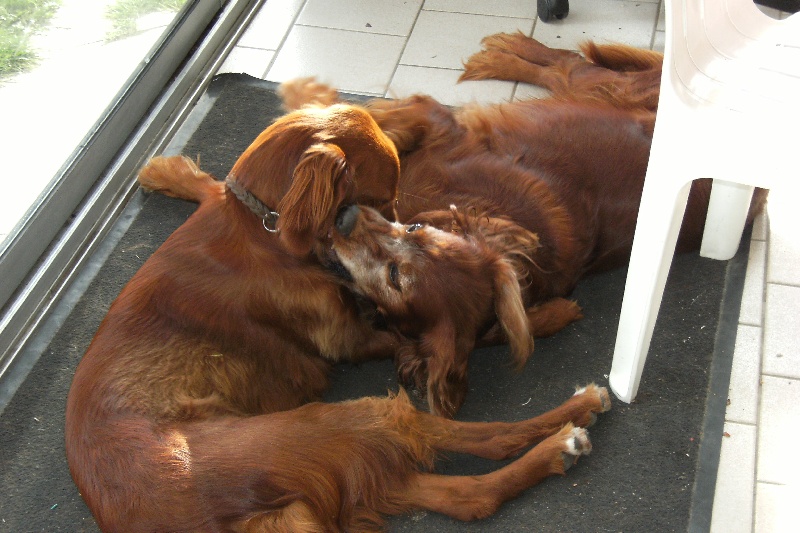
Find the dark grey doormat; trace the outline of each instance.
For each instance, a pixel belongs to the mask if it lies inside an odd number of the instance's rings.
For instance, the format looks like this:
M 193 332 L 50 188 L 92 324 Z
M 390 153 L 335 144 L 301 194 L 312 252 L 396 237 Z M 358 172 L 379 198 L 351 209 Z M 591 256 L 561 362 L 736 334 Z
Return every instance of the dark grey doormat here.
M 466 525 L 438 515 L 424 514 L 390 519 L 390 531 L 511 531 L 621 531 L 626 532 L 703 530 L 708 528 L 735 333 L 748 248 L 745 243 L 736 258 L 726 263 L 704 259 L 695 254 L 679 256 L 674 262 L 637 400 L 630 406 L 617 401 L 590 431 L 594 451 L 561 478 L 552 478 L 504 506 L 494 518 Z M 98 272 L 91 283 L 60 310 L 63 326 L 57 331 L 0 417 L 0 531 L 19 532 L 98 531 L 69 476 L 63 449 L 64 403 L 74 370 L 112 300 L 144 261 L 194 210 L 195 205 L 157 195 L 138 194 L 124 220 L 130 227 L 108 246 L 109 254 L 96 260 Z M 515 420 L 530 417 L 565 400 L 578 385 L 592 381 L 607 384 L 626 272 L 619 270 L 585 279 L 573 295 L 583 307 L 586 318 L 549 339 L 537 340 L 534 356 L 519 375 L 510 371 L 505 347 L 478 350 L 471 359 L 470 392 L 459 418 L 466 420 Z M 272 85 L 243 76 L 223 75 L 215 80 L 200 105 L 208 109 L 199 125 L 187 124 L 183 134 L 188 140 L 183 152 L 193 157 L 199 155 L 204 168 L 222 178 L 241 152 L 280 110 Z M 382 395 L 396 386 L 390 361 L 336 368 L 329 401 L 371 394 Z M 450 474 L 478 474 L 497 467 L 495 462 L 453 455 L 440 461 L 439 471 Z

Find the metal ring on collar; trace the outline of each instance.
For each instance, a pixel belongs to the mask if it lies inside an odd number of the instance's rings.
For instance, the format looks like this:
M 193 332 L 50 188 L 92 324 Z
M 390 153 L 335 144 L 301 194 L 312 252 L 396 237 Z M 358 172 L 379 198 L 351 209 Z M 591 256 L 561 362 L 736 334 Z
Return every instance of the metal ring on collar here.
M 279 229 L 277 227 L 279 217 L 279 213 L 274 211 L 269 210 L 262 218 L 262 222 L 263 226 L 268 232 L 273 233 L 279 233 Z

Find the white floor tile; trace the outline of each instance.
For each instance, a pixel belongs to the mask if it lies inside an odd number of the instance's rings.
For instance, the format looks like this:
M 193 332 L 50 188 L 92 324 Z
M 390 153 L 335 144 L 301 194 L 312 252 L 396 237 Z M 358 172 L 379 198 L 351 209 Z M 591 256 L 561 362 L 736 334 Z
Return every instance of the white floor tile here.
M 800 439 L 800 380 L 766 376 L 762 377 L 762 394 L 759 417 L 758 440 L 757 480 L 760 481 L 797 487 L 800 482 L 800 457 L 793 448 Z
M 757 420 L 760 389 L 760 369 L 761 337 L 762 331 L 760 327 L 740 325 L 738 329 L 732 367 L 728 398 L 729 402 L 726 412 L 726 420 L 744 423 L 755 424 Z
M 740 308 L 739 323 L 757 326 L 761 326 L 763 322 L 765 287 L 766 255 L 766 242 L 751 240 L 745 279 L 742 296 L 742 300 Z
M 764 339 L 762 367 L 762 372 L 771 375 L 800 378 L 800 344 L 798 344 L 797 329 L 800 324 L 800 287 L 796 287 L 769 283 L 766 292 L 766 306 L 764 318 Z
M 773 189 L 771 193 L 768 207 L 769 219 L 769 252 L 767 280 L 772 282 L 796 285 L 800 285 L 800 270 L 797 266 L 800 262 L 800 240 L 797 229 L 800 225 L 800 210 L 796 208 L 797 191 Z
M 425 0 L 424 9 L 434 11 L 443 11 L 463 13 L 534 19 L 537 15 L 537 2 L 530 0 L 494 0 L 490 2 L 483 0 Z
M 241 46 L 271 50 L 277 50 L 306 0 L 269 0 L 263 4 L 255 18 L 249 25 L 247 30 L 237 44 Z
M 382 34 L 408 36 L 422 4 L 422 0 L 406 0 L 399 2 L 392 0 L 308 0 L 297 20 L 297 24 Z
M 666 36 L 664 31 L 657 31 L 654 35 L 651 49 L 657 52 L 665 53 L 665 40 Z
M 512 82 L 492 80 L 475 82 L 469 81 L 457 84 L 458 77 L 463 73 L 459 70 L 399 65 L 386 96 L 392 98 L 403 97 L 418 93 L 428 94 L 443 104 L 455 106 L 476 102 L 483 104 L 497 103 L 510 100 L 514 86 Z
M 771 233 L 769 251 L 769 265 L 767 273 L 767 280 L 771 282 L 782 283 L 794 285 L 800 285 L 800 252 L 800 241 L 798 241 L 795 229 L 795 235 L 788 235 L 784 233 L 772 231 Z
M 725 430 L 727 436 L 723 436 L 712 514 L 711 533 L 750 533 L 753 520 L 754 475 L 756 451 L 756 428 L 751 425 L 725 423 Z
M 570 0 L 570 12 L 567 18 L 549 23 L 537 22 L 532 36 L 548 46 L 576 50 L 580 43 L 590 39 L 599 43 L 623 43 L 642 48 L 650 48 L 652 37 L 658 14 L 658 4 L 640 1 L 614 0 Z
M 248 74 L 255 77 L 263 78 L 271 61 L 275 54 L 273 51 L 236 46 L 227 57 L 218 71 L 220 73 L 239 73 Z
M 757 483 L 756 493 L 754 533 L 790 533 L 797 530 L 797 506 L 800 501 L 800 495 L 796 487 L 791 487 L 762 483 Z
M 384 95 L 402 50 L 405 39 L 402 37 L 362 33 L 305 26 L 295 26 L 290 32 L 267 75 L 267 80 L 280 82 L 299 77 L 315 76 L 321 81 L 329 84 L 343 91 L 367 94 Z
M 483 37 L 501 32 L 513 33 L 519 30 L 529 36 L 534 22 L 528 19 L 427 11 L 423 10 L 418 19 L 399 63 L 406 65 L 459 69 L 463 69 L 463 63 L 471 55 L 481 50 L 480 42 Z
M 665 2 L 661 1 L 659 5 L 659 12 L 656 27 L 656 31 L 662 32 L 666 31 L 666 27 Z

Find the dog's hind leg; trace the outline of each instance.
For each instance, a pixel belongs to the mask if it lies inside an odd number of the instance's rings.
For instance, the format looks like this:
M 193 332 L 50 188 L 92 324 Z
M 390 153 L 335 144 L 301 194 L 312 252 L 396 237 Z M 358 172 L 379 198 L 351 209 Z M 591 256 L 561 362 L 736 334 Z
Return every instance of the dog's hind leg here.
M 147 190 L 159 192 L 165 195 L 199 203 L 211 196 L 224 194 L 224 183 L 216 180 L 209 174 L 203 171 L 190 158 L 183 156 L 159 156 L 151 159 L 140 171 L 138 175 L 138 180 L 141 186 Z
M 516 497 L 522 492 L 552 475 L 563 475 L 567 469 L 575 463 L 580 455 L 588 454 L 592 448 L 585 429 L 568 424 L 559 431 L 546 439 L 517 460 L 506 466 L 488 474 L 476 476 L 447 476 L 424 473 L 419 473 L 412 479 L 408 490 L 400 497 L 408 500 L 413 507 L 435 511 L 465 521 L 480 519 L 491 515 L 505 502 Z
M 572 323 L 583 318 L 582 310 L 575 301 L 558 297 L 547 301 L 541 304 L 527 309 L 526 313 L 530 330 L 534 336 L 539 338 L 548 337 L 555 334 Z
M 466 81 L 493 79 L 528 83 L 542 87 L 556 93 L 562 90 L 565 85 L 566 72 L 554 66 L 544 66 L 529 62 L 513 54 L 497 50 L 486 50 L 472 55 L 464 65 L 466 71 L 459 77 L 459 82 Z
M 446 420 L 421 413 L 422 428 L 440 437 L 431 444 L 439 450 L 467 453 L 493 459 L 502 459 L 516 454 L 535 443 L 540 443 L 513 462 L 491 473 L 475 476 L 448 476 L 416 472 L 402 493 L 395 496 L 399 501 L 407 501 L 412 508 L 431 510 L 465 521 L 480 519 L 491 515 L 505 502 L 552 475 L 561 475 L 576 462 L 578 457 L 591 452 L 591 445 L 584 427 L 593 424 L 596 414 L 610 409 L 610 399 L 606 388 L 590 385 L 579 390 L 561 406 L 535 418 L 517 423 L 469 423 Z
M 181 425 L 192 467 L 184 472 L 193 478 L 187 486 L 203 491 L 197 501 L 214 501 L 217 516 L 244 517 L 236 526 L 240 531 L 354 531 L 377 530 L 382 521 L 380 514 L 401 514 L 416 508 L 428 509 L 466 520 L 487 516 L 502 503 L 551 474 L 562 474 L 578 455 L 588 453 L 590 446 L 584 430 L 574 426 L 590 425 L 597 413 L 607 410 L 611 404 L 606 390 L 590 384 L 559 407 L 534 419 L 515 423 L 467 423 L 444 419 L 415 409 L 403 391 L 390 398 L 363 398 L 334 404 L 312 403 L 292 410 L 240 419 L 226 419 Z M 525 449 L 535 442 L 541 443 L 514 462 L 488 475 L 471 477 L 449 477 L 429 474 L 437 451 L 458 451 L 499 459 Z
M 481 42 L 484 51 L 494 51 L 512 54 L 532 64 L 543 66 L 551 66 L 567 62 L 585 62 L 586 60 L 578 53 L 563 49 L 551 48 L 530 37 L 526 36 L 520 32 L 510 34 L 506 33 L 500 33 L 484 37 Z
M 597 414 L 608 411 L 612 405 L 606 388 L 591 384 L 578 390 L 573 396 L 556 408 L 536 417 L 518 422 L 465 422 L 450 420 L 423 412 L 419 412 L 419 425 L 429 434 L 438 436 L 432 444 L 434 448 L 442 451 L 459 452 L 495 460 L 500 460 L 515 456 L 532 445 L 558 432 L 567 424 L 573 424 L 580 427 L 588 427 L 594 423 Z
M 465 71 L 458 81 L 472 80 L 495 79 L 529 83 L 543 87 L 557 93 L 563 90 L 568 84 L 569 72 L 576 66 L 588 64 L 581 55 L 570 51 L 550 48 L 520 33 L 512 34 L 501 33 L 486 37 L 482 40 L 483 50 L 471 56 L 465 64 Z

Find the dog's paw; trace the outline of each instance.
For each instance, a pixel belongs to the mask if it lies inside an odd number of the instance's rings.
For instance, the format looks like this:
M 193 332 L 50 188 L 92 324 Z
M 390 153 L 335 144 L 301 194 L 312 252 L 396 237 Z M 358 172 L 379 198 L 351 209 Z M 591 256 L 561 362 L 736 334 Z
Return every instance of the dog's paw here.
M 428 380 L 426 359 L 420 355 L 417 342 L 411 341 L 407 341 L 400 344 L 395 353 L 395 366 L 400 383 L 418 388 L 424 388 Z
M 520 40 L 531 40 L 518 32 L 516 33 L 499 33 L 487 36 L 484 37 L 481 41 L 482 48 L 486 50 L 498 50 L 506 52 L 513 52 L 514 48 Z
M 496 66 L 503 60 L 507 54 L 501 51 L 493 49 L 488 49 L 472 54 L 464 64 L 464 69 L 457 82 L 468 81 L 476 81 L 490 79 L 494 79 L 497 75 L 497 70 Z
M 434 414 L 447 418 L 453 418 L 465 401 L 467 389 L 466 377 L 458 378 L 450 375 L 445 379 L 428 379 L 427 394 L 427 400 L 430 411 Z
M 583 318 L 582 308 L 574 301 L 561 298 L 554 298 L 536 306 L 529 307 L 526 312 L 530 329 L 536 338 L 548 337 L 555 334 L 574 322 Z
M 611 401 L 609 393 L 606 387 L 600 387 L 593 383 L 591 383 L 583 387 L 577 387 L 574 396 L 586 395 L 588 397 L 596 399 L 597 405 L 600 407 L 594 412 L 608 412 L 611 408 Z
M 578 426 L 583 427 L 590 427 L 596 423 L 597 418 L 597 414 L 607 412 L 611 407 L 611 400 L 607 389 L 591 383 L 583 387 L 576 387 L 576 391 L 568 403 L 579 403 L 577 411 L 572 418 L 572 422 Z
M 568 301 L 568 305 L 569 311 L 572 316 L 572 322 L 584 319 L 582 309 L 577 302 L 573 301 Z
M 565 471 L 575 464 L 580 456 L 589 454 L 593 448 L 586 429 L 568 424 L 559 432 L 559 436 L 564 439 L 562 442 L 564 447 L 561 454 Z

